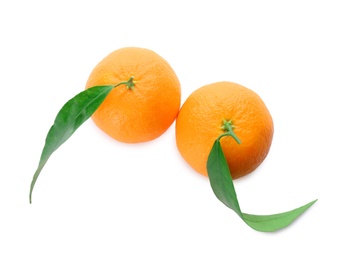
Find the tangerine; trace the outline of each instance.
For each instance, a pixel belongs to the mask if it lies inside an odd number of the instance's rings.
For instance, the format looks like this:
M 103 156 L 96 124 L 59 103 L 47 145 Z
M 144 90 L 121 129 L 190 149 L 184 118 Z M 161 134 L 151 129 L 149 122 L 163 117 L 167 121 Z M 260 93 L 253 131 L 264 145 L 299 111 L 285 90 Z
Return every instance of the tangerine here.
M 103 85 L 117 85 L 109 94 L 92 116 L 92 120 L 100 129 L 113 138 L 121 142 L 132 143 L 144 142 L 152 140 L 163 134 L 170 126 L 174 121 L 179 111 L 181 99 L 181 91 L 179 79 L 172 68 L 166 60 L 153 51 L 144 48 L 132 47 L 127 47 L 113 51 L 100 61 L 92 71 L 86 83 L 86 88 Z
M 195 170 L 203 175 L 207 175 L 207 170 L 206 165 L 209 153 L 215 141 L 225 130 L 225 124 L 230 123 L 241 144 L 238 144 L 232 137 L 226 136 L 221 139 L 221 145 L 224 153 L 233 179 L 236 179 L 252 172 L 263 162 L 269 151 L 272 141 L 274 129 L 272 118 L 263 100 L 253 91 L 245 87 L 235 83 L 229 82 L 218 82 L 201 87 L 193 92 L 184 103 L 181 108 L 176 121 L 176 142 L 178 150 L 186 162 Z

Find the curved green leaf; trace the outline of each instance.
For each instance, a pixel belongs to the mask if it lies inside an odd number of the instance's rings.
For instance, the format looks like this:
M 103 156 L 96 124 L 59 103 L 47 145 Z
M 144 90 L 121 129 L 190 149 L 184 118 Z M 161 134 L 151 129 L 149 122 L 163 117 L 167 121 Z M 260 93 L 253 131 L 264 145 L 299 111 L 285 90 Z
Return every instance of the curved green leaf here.
M 208 158 L 207 167 L 211 186 L 217 198 L 228 207 L 232 209 L 242 218 L 242 215 L 235 190 L 225 156 L 224 156 L 219 139 L 217 139 L 214 144 Z M 222 174 L 227 173 L 229 174 Z
M 262 231 L 267 232 L 275 231 L 284 228 L 290 224 L 299 216 L 315 203 L 317 200 L 312 201 L 303 206 L 287 212 L 277 214 L 269 215 L 254 215 L 243 213 L 243 219 L 249 226 L 258 231 Z
M 32 201 L 32 194 L 34 186 L 40 173 L 53 152 L 56 150 L 94 113 L 107 96 L 114 86 L 107 85 L 109 86 L 98 86 L 90 88 L 81 92 L 67 102 L 61 109 L 57 115 L 56 118 L 47 135 L 44 147 L 40 159 L 38 167 L 33 177 L 30 188 L 30 195 L 29 193 L 30 204 Z
M 317 201 L 317 199 L 301 207 L 287 212 L 270 215 L 254 215 L 243 213 L 241 211 L 232 179 L 229 168 L 220 143 L 220 136 L 214 143 L 208 158 L 207 165 L 207 169 L 210 183 L 214 193 L 218 199 L 228 207 L 236 212 L 243 221 L 252 228 L 258 231 L 265 232 L 270 232 L 278 230 L 287 226 L 290 224 Z

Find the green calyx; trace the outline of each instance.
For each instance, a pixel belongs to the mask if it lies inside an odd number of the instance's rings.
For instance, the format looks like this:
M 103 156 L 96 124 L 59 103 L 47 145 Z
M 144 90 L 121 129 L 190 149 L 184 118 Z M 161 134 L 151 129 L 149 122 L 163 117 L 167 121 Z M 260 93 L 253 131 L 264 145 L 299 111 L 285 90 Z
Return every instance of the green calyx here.
M 135 86 L 136 81 L 134 81 L 134 76 L 131 76 L 129 80 L 127 81 L 123 81 L 115 85 L 114 87 L 116 87 L 120 85 L 126 85 L 126 88 L 129 89 L 133 90 Z
M 221 134 L 219 138 L 220 139 L 224 136 L 229 136 L 233 137 L 238 144 L 241 144 L 241 142 L 237 135 L 235 134 L 233 130 L 236 127 L 232 124 L 232 120 L 225 120 L 224 118 L 221 128 L 225 133 Z

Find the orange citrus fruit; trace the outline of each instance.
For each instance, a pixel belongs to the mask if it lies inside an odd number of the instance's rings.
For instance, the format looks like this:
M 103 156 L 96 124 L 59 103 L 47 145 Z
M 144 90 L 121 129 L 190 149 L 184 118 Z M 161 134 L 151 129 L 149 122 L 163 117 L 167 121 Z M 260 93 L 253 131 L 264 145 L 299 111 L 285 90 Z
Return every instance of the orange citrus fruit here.
M 98 63 L 91 73 L 86 84 L 86 88 L 103 85 L 116 85 L 122 82 L 132 82 L 132 85 L 121 84 L 112 90 L 100 106 L 92 116 L 94 123 L 103 131 L 113 138 L 119 141 L 129 143 L 135 143 L 149 141 L 158 137 L 166 131 L 174 121 L 179 111 L 181 95 L 180 83 L 176 74 L 167 61 L 156 53 L 148 49 L 133 47 L 127 47 L 116 50 L 108 55 Z
M 200 88 L 193 92 L 184 103 L 180 110 L 176 122 L 176 141 L 179 152 L 188 164 L 195 170 L 203 175 L 207 175 L 206 163 L 211 149 L 215 141 L 220 135 L 224 133 L 223 127 L 224 122 L 230 122 L 234 132 L 241 142 L 239 145 L 231 136 L 224 136 L 220 142 L 228 164 L 233 179 L 239 178 L 248 174 L 255 170 L 263 161 L 268 154 L 272 141 L 274 128 L 272 118 L 263 100 L 253 91 L 245 87 L 235 83 L 229 82 L 217 82 Z

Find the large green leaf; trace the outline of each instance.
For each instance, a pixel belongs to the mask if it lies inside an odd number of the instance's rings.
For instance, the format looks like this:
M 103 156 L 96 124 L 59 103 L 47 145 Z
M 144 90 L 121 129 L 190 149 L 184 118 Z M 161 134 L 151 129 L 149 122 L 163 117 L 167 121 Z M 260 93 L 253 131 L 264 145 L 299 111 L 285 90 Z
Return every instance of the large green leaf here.
M 214 193 L 218 199 L 228 207 L 235 211 L 242 220 L 253 229 L 264 232 L 270 232 L 278 230 L 287 226 L 290 224 L 317 201 L 317 199 L 303 206 L 287 212 L 270 215 L 252 215 L 241 212 L 239 204 L 229 168 L 220 143 L 221 135 L 214 143 L 207 162 L 207 169 L 210 183 Z
M 40 159 L 38 167 L 33 177 L 30 188 L 30 195 L 29 193 L 30 204 L 32 201 L 32 194 L 34 186 L 40 173 L 53 152 L 59 148 L 96 110 L 104 100 L 114 86 L 107 85 L 109 86 L 98 86 L 90 88 L 81 92 L 67 102 L 61 109 L 57 115 L 55 120 L 47 135 L 44 147 Z

